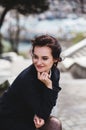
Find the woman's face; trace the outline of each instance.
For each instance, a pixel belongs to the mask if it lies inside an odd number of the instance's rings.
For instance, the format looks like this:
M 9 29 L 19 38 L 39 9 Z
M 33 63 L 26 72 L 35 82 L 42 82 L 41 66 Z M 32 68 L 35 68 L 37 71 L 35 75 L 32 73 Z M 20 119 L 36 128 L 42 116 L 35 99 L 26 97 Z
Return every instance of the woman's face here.
M 51 52 L 51 48 L 45 46 L 41 47 L 40 46 L 36 46 L 34 49 L 33 55 L 32 58 L 33 63 L 35 67 L 38 72 L 49 72 L 51 68 L 55 61 L 56 63 L 56 61 L 53 57 Z

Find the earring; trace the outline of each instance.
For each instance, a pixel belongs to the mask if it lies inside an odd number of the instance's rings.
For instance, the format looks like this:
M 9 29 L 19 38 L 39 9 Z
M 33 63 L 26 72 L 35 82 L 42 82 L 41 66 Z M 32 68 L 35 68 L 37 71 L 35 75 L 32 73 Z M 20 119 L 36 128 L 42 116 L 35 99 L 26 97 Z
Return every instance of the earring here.
M 61 62 L 62 60 L 62 58 L 60 56 L 58 59 L 58 62 Z

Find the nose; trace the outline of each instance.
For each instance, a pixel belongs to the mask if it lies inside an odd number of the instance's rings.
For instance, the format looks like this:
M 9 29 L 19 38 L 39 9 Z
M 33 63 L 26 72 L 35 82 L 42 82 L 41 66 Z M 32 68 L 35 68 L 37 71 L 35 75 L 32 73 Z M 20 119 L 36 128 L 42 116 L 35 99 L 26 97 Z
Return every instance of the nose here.
M 37 61 L 37 65 L 43 64 L 42 63 L 41 59 L 38 59 Z

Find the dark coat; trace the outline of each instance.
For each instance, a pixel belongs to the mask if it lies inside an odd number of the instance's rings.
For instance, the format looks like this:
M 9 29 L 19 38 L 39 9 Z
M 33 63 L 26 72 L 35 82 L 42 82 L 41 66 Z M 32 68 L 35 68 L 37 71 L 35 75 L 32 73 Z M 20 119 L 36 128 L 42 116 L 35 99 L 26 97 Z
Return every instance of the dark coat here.
M 50 89 L 45 86 L 41 81 L 37 79 L 37 73 L 35 68 L 33 64 L 27 68 L 19 74 L 19 75 L 14 81 L 7 91 L 4 93 L 0 99 L 0 130 L 35 130 L 35 127 L 33 122 L 33 118 L 35 114 L 42 118 L 46 121 L 48 117 L 49 117 L 52 110 L 53 106 L 55 106 L 57 97 L 58 97 L 58 92 L 59 92 L 61 88 L 59 86 L 59 71 L 56 67 L 52 67 L 52 73 L 51 78 L 53 85 L 53 89 Z

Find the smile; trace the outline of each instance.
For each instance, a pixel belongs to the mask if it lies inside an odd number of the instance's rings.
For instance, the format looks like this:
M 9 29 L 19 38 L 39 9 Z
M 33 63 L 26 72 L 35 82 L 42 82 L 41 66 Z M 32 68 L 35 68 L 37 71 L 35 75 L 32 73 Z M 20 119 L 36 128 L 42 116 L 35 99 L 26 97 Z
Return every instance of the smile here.
M 40 69 L 44 67 L 45 66 L 35 66 L 39 69 Z

